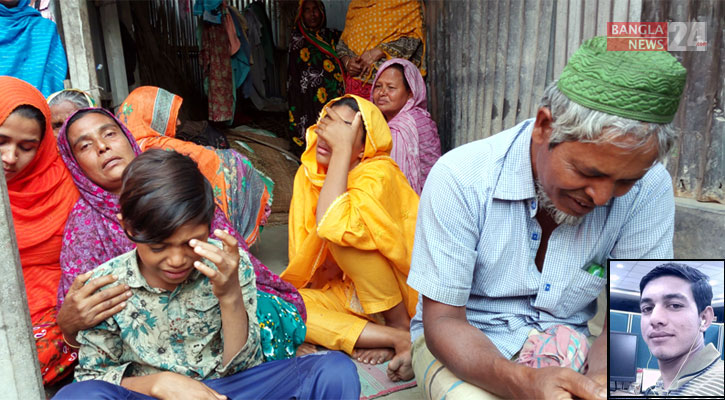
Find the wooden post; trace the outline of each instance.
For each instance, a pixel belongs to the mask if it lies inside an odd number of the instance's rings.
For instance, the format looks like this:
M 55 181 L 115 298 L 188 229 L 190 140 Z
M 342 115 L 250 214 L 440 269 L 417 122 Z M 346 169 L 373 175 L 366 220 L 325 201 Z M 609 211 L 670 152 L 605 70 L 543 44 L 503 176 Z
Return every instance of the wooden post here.
M 116 1 L 103 1 L 100 6 L 101 23 L 106 54 L 106 64 L 109 69 L 109 77 L 111 85 L 112 101 L 112 107 L 113 111 L 122 103 L 129 94 L 122 43 L 120 31 L 119 16 Z
M 123 1 L 118 3 L 119 16 L 119 20 L 121 24 L 125 25 L 126 29 L 128 29 L 129 34 L 132 35 L 133 19 L 130 5 L 128 1 Z M 141 79 L 140 78 L 139 63 L 137 58 L 135 65 L 135 68 L 133 72 L 134 78 L 135 83 L 127 88 L 130 93 L 134 89 L 140 86 Z M 124 63 L 125 61 L 125 54 L 124 56 Z
M 35 343 L 32 334 L 32 328 L 17 244 L 8 194 L 4 174 L 0 174 L 0 277 L 0 291 L 2 298 L 0 305 L 0 399 L 40 399 L 45 397 Z
M 97 99 L 101 98 L 98 86 L 98 81 L 95 69 L 95 63 L 88 15 L 87 2 L 83 0 L 64 0 L 59 2 L 65 42 L 65 48 L 67 56 L 72 87 L 83 90 L 88 91 L 91 96 Z

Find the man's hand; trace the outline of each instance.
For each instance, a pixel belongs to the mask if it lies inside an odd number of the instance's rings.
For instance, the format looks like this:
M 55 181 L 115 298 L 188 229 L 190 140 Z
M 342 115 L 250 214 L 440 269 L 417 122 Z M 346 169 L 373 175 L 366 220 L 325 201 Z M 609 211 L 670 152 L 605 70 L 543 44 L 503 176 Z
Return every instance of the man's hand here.
M 223 242 L 223 249 L 212 244 L 194 239 L 190 240 L 189 245 L 193 248 L 195 253 L 207 259 L 216 265 L 219 270 L 214 270 L 200 261 L 194 261 L 194 267 L 210 279 L 213 286 L 213 294 L 221 301 L 228 299 L 236 300 L 241 295 L 241 291 L 238 276 L 239 261 L 240 259 L 237 240 L 227 232 L 216 228 L 213 234 Z
M 128 285 L 119 285 L 99 291 L 100 288 L 115 282 L 117 278 L 112 275 L 108 275 L 96 278 L 86 284 L 92 274 L 92 270 L 76 277 L 67 294 L 57 316 L 57 321 L 66 340 L 73 345 L 78 345 L 75 338 L 78 331 L 90 328 L 121 311 L 125 307 L 127 299 L 131 297 L 132 293 Z
M 604 400 L 606 396 L 606 388 L 593 380 L 568 368 L 552 367 L 537 369 L 517 364 L 505 358 L 485 334 L 467 322 L 465 306 L 453 306 L 438 302 L 423 296 L 423 321 L 426 343 L 432 354 L 459 378 L 490 392 L 504 398 L 538 399 L 565 399 L 580 398 L 588 400 Z
M 608 341 L 607 334 L 608 330 L 606 320 L 605 320 L 602 333 L 594 342 L 587 355 L 586 365 L 588 366 L 588 370 L 585 375 L 602 385 L 606 387 L 608 383 L 607 372 L 607 353 Z
M 527 378 L 527 382 L 512 389 L 516 398 L 549 399 L 571 399 L 576 398 L 596 400 L 602 400 L 606 399 L 606 388 L 592 379 L 565 367 L 548 367 L 536 369 L 536 368 L 525 367 L 528 371 L 523 375 Z
M 585 376 L 593 380 L 599 384 L 603 386 L 606 386 L 608 382 L 606 371 L 605 371 L 601 373 L 589 373 L 585 374 Z

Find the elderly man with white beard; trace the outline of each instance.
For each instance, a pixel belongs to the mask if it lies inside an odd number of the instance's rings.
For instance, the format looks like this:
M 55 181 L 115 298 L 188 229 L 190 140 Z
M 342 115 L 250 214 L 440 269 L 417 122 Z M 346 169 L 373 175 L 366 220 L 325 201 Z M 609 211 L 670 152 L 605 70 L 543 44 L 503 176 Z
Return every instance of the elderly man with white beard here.
M 672 181 L 662 162 L 677 136 L 672 124 L 686 80 L 686 71 L 668 52 L 608 52 L 604 36 L 586 41 L 571 58 L 558 80 L 546 89 L 536 117 L 486 139 L 470 143 L 448 152 L 433 167 L 421 196 L 409 282 L 420 294 L 417 312 L 411 323 L 412 361 L 419 385 L 431 398 L 606 398 L 607 334 L 603 334 L 589 346 L 587 322 L 596 314 L 596 298 L 606 284 L 605 267 L 611 258 L 671 258 L 675 208 Z

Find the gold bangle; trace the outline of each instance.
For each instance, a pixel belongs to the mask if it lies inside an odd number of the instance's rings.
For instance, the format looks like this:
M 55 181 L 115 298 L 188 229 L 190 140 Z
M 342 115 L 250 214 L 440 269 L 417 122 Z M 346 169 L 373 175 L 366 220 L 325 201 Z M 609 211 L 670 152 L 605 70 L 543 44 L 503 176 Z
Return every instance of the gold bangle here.
M 61 333 L 62 339 L 65 344 L 72 349 L 79 349 L 80 347 L 81 346 L 76 346 L 69 343 L 65 337 L 63 333 Z

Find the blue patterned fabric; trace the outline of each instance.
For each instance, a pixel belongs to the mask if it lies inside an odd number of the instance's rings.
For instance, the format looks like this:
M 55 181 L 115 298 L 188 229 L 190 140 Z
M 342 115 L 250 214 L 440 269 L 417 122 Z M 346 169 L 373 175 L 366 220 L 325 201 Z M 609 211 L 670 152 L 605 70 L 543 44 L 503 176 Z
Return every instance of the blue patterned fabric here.
M 220 8 L 222 5 L 222 0 L 195 0 L 192 11 L 193 15 L 197 16 L 202 15 L 204 21 L 217 24 L 221 24 L 221 12 Z
M 422 295 L 436 301 L 455 306 L 466 306 L 468 321 L 487 335 L 507 359 L 521 349 L 531 329 L 543 331 L 557 324 L 565 324 L 588 336 L 587 322 L 596 312 L 596 299 L 607 280 L 589 273 L 584 269 L 592 263 L 607 265 L 607 258 L 671 258 L 674 223 L 674 199 L 671 179 L 665 167 L 658 163 L 625 195 L 591 211 L 578 226 L 561 225 L 552 232 L 542 272 L 538 271 L 535 261 L 542 230 L 535 217 L 537 206 L 530 154 L 531 134 L 534 120 L 530 119 L 491 137 L 462 146 L 447 153 L 436 163 L 427 179 L 420 202 L 414 248 L 408 284 Z M 423 333 L 421 296 L 410 328 L 413 341 Z
M 16 7 L 10 8 L 0 4 L 0 66 L 0 75 L 12 76 L 23 80 L 33 85 L 46 97 L 55 92 L 63 89 L 63 81 L 66 76 L 68 68 L 65 53 L 55 23 L 42 17 L 40 12 L 29 6 L 29 0 L 21 0 Z
M 223 173 L 227 186 L 228 212 L 230 220 L 235 228 L 244 239 L 257 238 L 271 211 L 274 182 L 254 167 L 247 157 L 232 149 L 218 149 L 208 148 L 214 151 L 221 161 L 218 173 Z M 265 186 L 270 195 L 264 203 L 264 194 Z

